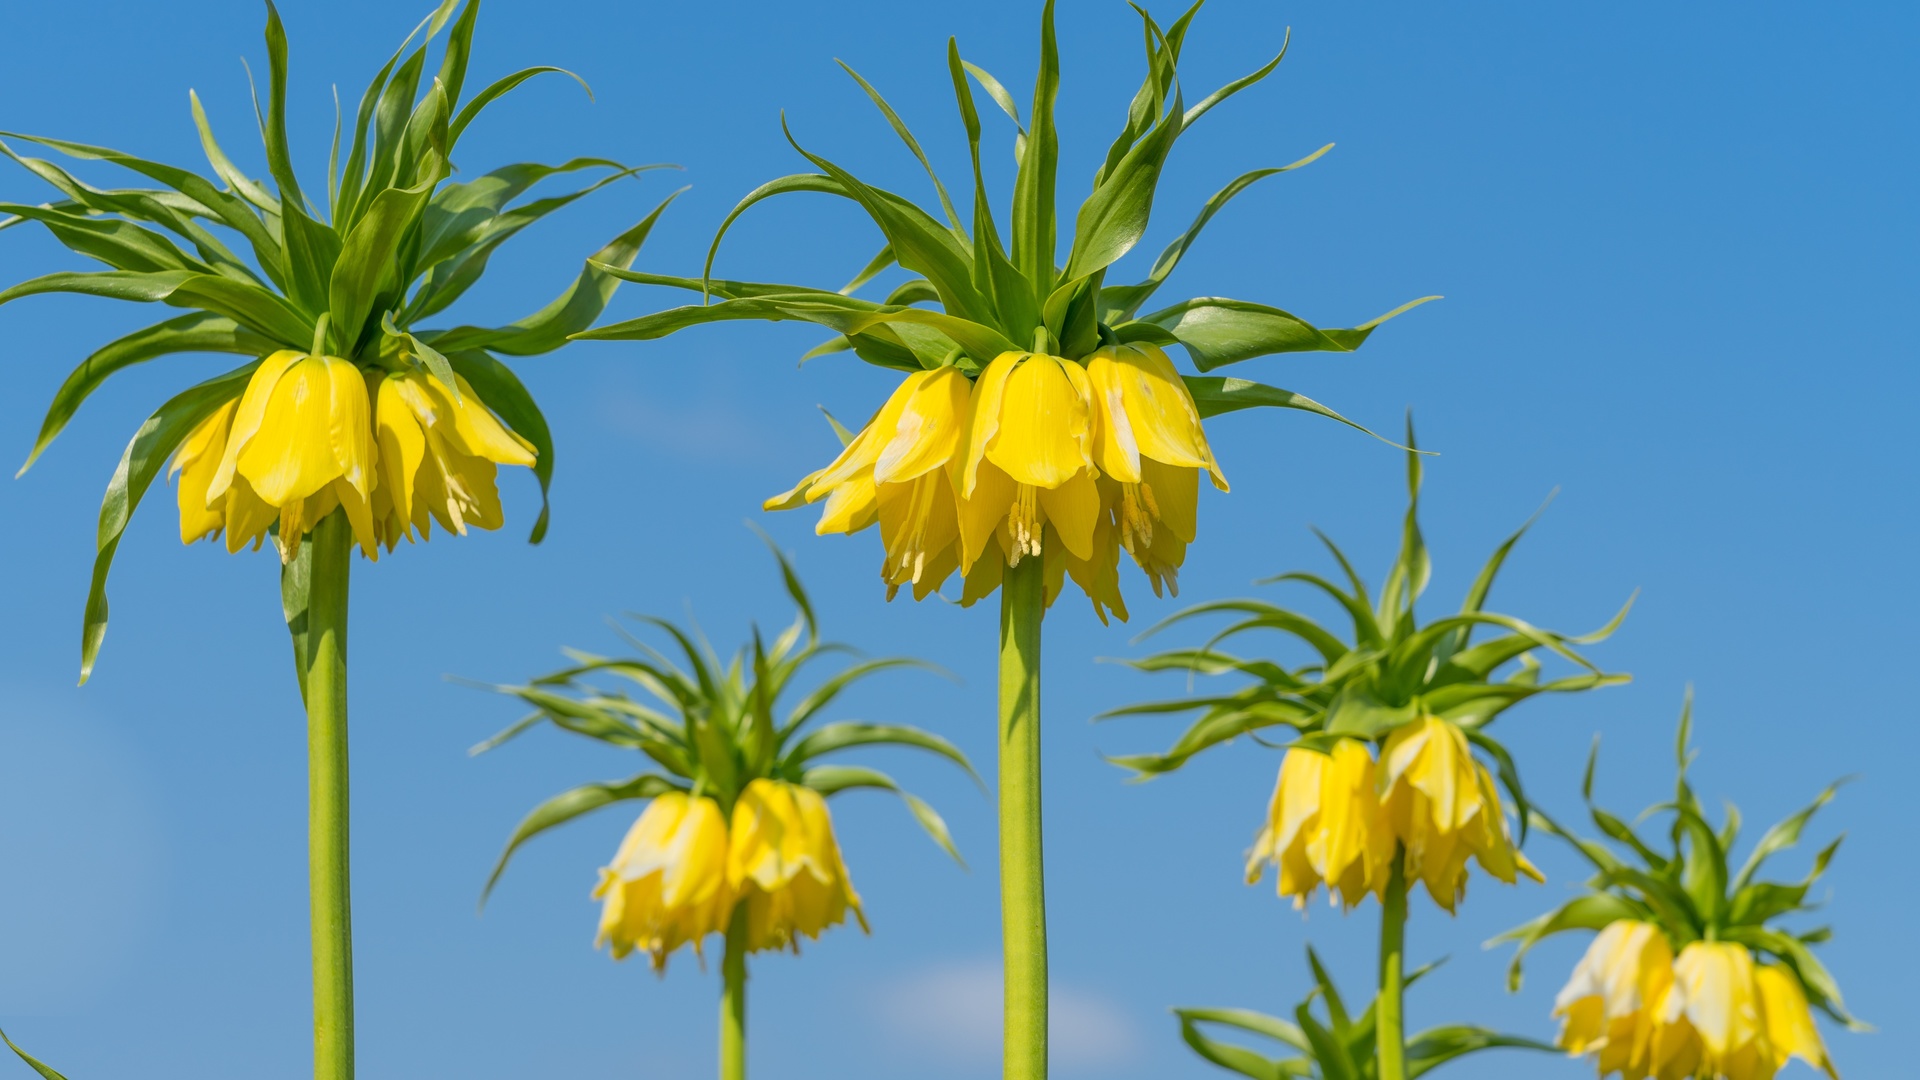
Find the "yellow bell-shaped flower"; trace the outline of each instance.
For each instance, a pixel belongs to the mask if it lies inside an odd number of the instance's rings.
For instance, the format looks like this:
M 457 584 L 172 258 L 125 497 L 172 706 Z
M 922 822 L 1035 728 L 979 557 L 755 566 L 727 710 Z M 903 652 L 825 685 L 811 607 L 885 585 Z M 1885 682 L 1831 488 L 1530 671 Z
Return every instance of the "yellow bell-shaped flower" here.
M 1042 556 L 1048 537 L 1081 561 L 1094 560 L 1094 534 L 1101 512 L 1094 460 L 1089 376 L 1081 365 L 1044 353 L 1003 353 L 983 370 L 974 386 L 965 460 L 960 467 L 962 569 L 970 569 L 995 542 L 1006 566 L 1015 566 L 1025 556 Z
M 238 399 L 217 410 L 191 432 L 175 456 L 183 541 L 212 537 L 224 530 L 229 552 L 261 543 L 276 522 L 280 525 L 275 539 L 283 558 L 290 558 L 301 537 L 336 507 L 343 508 L 363 553 L 378 556 L 372 505 L 375 459 L 370 405 L 364 380 L 355 365 L 340 358 L 282 350 L 263 359 Z
M 1660 1009 L 1660 1026 L 1653 1036 L 1653 1069 L 1660 1078 L 1702 1075 L 1730 1080 L 1765 1080 L 1777 1072 L 1766 1030 L 1752 955 L 1744 946 L 1734 943 L 1700 941 L 1683 947 L 1673 965 L 1673 983 Z
M 1573 1056 L 1595 1053 L 1600 1077 L 1617 1074 L 1637 1080 L 1649 1077 L 1653 1035 L 1659 1025 L 1657 1009 L 1665 1002 L 1673 980 L 1673 953 L 1662 930 L 1652 923 L 1621 919 L 1606 926 L 1592 943 L 1555 1001 L 1554 1015 L 1564 1022 L 1556 1042 Z
M 669 954 L 688 943 L 700 954 L 706 935 L 725 932 L 734 899 L 728 879 L 728 832 L 722 811 L 714 800 L 670 791 L 653 799 L 626 835 L 611 865 L 602 869 L 593 897 L 604 901 L 596 946 L 610 945 L 614 958 L 623 959 L 636 948 L 648 952 L 654 970 L 663 971 Z
M 1467 736 L 1456 724 L 1427 715 L 1389 732 L 1382 749 L 1380 782 L 1388 819 L 1405 852 L 1407 878 L 1421 880 L 1436 903 L 1451 913 L 1465 893 L 1469 858 L 1501 882 L 1513 884 L 1520 873 L 1542 882 L 1544 877 L 1513 845 L 1504 809 L 1491 773 L 1473 757 Z
M 1150 579 L 1157 596 L 1165 589 L 1178 596 L 1177 572 L 1196 533 L 1198 478 L 1201 471 L 1209 472 L 1214 486 L 1224 493 L 1230 489 L 1207 443 L 1198 410 L 1184 382 L 1165 353 L 1153 345 L 1122 345 L 1100 349 L 1085 361 L 1095 424 L 1095 462 L 1101 473 L 1113 482 L 1110 496 L 1103 502 L 1114 521 L 1119 541 Z
M 745 905 L 747 946 L 752 951 L 789 948 L 798 951 L 800 937 L 816 938 L 827 928 L 844 922 L 850 910 L 865 931 L 868 927 L 836 841 L 826 800 L 812 789 L 776 780 L 755 779 L 738 795 L 733 812 L 726 874 L 739 903 Z
M 375 403 L 374 421 L 379 455 L 379 484 L 374 493 L 374 515 L 382 539 L 390 551 L 401 537 L 427 539 L 434 519 L 448 532 L 464 536 L 469 526 L 490 530 L 499 528 L 503 520 L 496 482 L 496 465 L 534 466 L 536 455 L 532 445 L 507 429 L 487 408 L 465 379 L 455 374 L 457 394 L 429 372 L 410 369 L 395 373 L 371 373 L 366 378 Z
M 1265 823 L 1248 858 L 1246 872 L 1249 885 L 1258 881 L 1268 863 L 1278 868 L 1277 894 L 1292 898 L 1299 909 L 1322 884 L 1349 909 L 1370 894 L 1382 897 L 1389 879 L 1396 841 L 1376 792 L 1376 765 L 1365 742 L 1342 738 L 1330 753 L 1297 746 L 1286 751 Z
M 1795 1056 L 1837 1080 L 1838 1074 L 1816 1025 L 1800 982 L 1789 970 L 1775 964 L 1758 964 L 1755 970 L 1755 979 L 1768 1039 L 1772 1049 L 1774 1070 L 1782 1068 Z
M 917 600 L 934 591 L 960 564 L 958 506 L 948 466 L 957 455 L 966 431 L 971 386 L 958 368 L 944 367 L 908 375 L 879 411 L 827 467 L 807 475 L 789 491 L 766 501 L 764 509 L 778 510 L 826 500 L 816 534 L 859 532 L 878 521 L 886 554 L 881 571 L 890 599 L 902 585 L 910 585 Z

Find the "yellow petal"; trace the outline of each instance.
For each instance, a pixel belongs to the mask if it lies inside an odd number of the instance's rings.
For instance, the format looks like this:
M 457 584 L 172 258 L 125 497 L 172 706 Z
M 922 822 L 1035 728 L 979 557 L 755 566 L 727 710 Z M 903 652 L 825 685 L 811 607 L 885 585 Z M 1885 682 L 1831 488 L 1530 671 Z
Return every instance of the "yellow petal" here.
M 1675 987 L 1683 994 L 1684 1015 L 1701 1037 L 1709 1061 L 1723 1061 L 1760 1037 L 1762 1029 L 1751 953 L 1743 946 L 1731 942 L 1694 942 L 1682 949 L 1674 964 Z
M 945 367 L 908 376 L 894 399 L 904 399 L 890 433 L 882 428 L 877 435 L 885 440 L 874 462 L 874 481 L 881 484 L 909 481 L 945 465 L 958 453 L 969 417 L 971 386 L 959 368 Z
M 257 496 L 278 508 L 313 495 L 343 473 L 341 453 L 337 452 L 333 363 L 348 367 L 352 385 L 359 389 L 364 406 L 364 381 L 345 362 L 323 357 L 306 357 L 291 365 L 269 394 L 255 434 L 238 453 L 235 469 L 248 480 Z M 243 397 L 240 413 L 246 413 L 249 402 Z
M 1141 465 L 1142 486 L 1150 493 L 1153 505 L 1157 511 L 1157 524 L 1172 531 L 1182 542 L 1192 543 L 1197 534 L 1198 469 L 1166 465 L 1152 459 L 1144 459 Z
M 1083 470 L 1054 489 L 1040 488 L 1037 493 L 1038 500 L 1047 520 L 1058 532 L 1065 547 L 1076 559 L 1089 560 L 1093 555 L 1093 533 L 1102 511 L 1099 491 L 1091 470 Z
M 1046 489 L 1058 488 L 1094 464 L 1090 453 L 1090 423 L 1085 372 L 1075 363 L 1042 354 L 1031 354 L 1006 374 L 995 431 L 985 446 L 986 457 L 1018 482 Z
M 532 445 L 505 427 L 463 377 L 455 376 L 460 396 L 456 402 L 437 377 L 427 374 L 421 376 L 446 415 L 452 418 L 450 442 L 467 455 L 481 457 L 498 464 L 533 467 L 537 456 Z
M 1790 971 L 1780 965 L 1764 964 L 1756 967 L 1755 984 L 1761 1001 L 1767 1037 L 1773 1051 L 1773 1066 L 1776 1070 L 1784 1066 L 1790 1058 L 1796 1057 L 1836 1078 L 1837 1074 L 1816 1025 L 1798 978 Z
M 231 426 L 225 449 L 208 491 L 209 501 L 225 496 L 235 472 L 238 454 L 256 434 L 265 415 L 272 392 L 286 371 L 304 358 L 304 354 L 291 350 L 282 350 L 266 356 L 255 370 L 241 396 Z
M 1153 345 L 1122 345 L 1102 349 L 1087 360 L 1087 371 L 1101 415 L 1100 466 L 1106 471 L 1109 462 L 1136 467 L 1142 457 L 1170 465 L 1210 470 L 1215 484 L 1222 492 L 1229 488 L 1211 454 L 1198 413 L 1188 389 L 1164 351 Z
M 834 532 L 853 534 L 873 524 L 878 520 L 878 503 L 876 490 L 870 472 L 855 477 L 832 489 L 815 530 L 818 536 Z
M 416 480 L 426 453 L 426 442 L 421 423 L 407 402 L 401 378 L 380 378 L 375 401 L 376 434 L 381 476 L 396 513 L 403 522 L 410 522 L 417 496 Z
M 1007 474 L 991 462 L 982 461 L 978 463 L 971 492 L 960 501 L 958 512 L 962 549 L 960 565 L 963 571 L 970 571 L 991 544 L 996 531 L 1007 516 L 1016 496 L 1017 486 Z
M 985 456 L 987 447 L 997 434 L 1005 386 L 1012 372 L 1028 354 L 1008 351 L 999 355 L 983 369 L 975 381 L 969 400 L 967 442 L 962 472 L 957 487 L 963 499 L 972 499 Z
M 209 487 L 219 467 L 238 400 L 237 398 L 222 405 L 195 427 L 176 453 L 171 471 L 178 476 L 176 493 L 182 543 L 215 537 L 225 525 L 224 500 L 209 500 Z

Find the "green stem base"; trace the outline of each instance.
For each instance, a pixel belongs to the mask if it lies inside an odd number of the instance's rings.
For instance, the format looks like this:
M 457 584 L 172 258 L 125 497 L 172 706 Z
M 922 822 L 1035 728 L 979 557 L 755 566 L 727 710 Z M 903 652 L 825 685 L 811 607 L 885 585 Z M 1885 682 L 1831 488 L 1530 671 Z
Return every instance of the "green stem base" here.
M 1005 991 L 1004 1080 L 1044 1080 L 1047 1073 L 1048 983 L 1042 847 L 1040 712 L 1040 652 L 1045 583 L 1041 557 L 1031 556 L 1006 571 L 1002 584 L 999 668 L 999 819 Z
M 1376 1018 L 1378 1080 L 1406 1080 L 1403 998 L 1405 981 L 1404 940 L 1408 901 L 1408 890 L 1404 870 L 1405 850 L 1396 850 L 1382 908 L 1379 978 Z
M 336 509 L 312 529 L 307 612 L 307 660 L 303 682 L 308 716 L 310 909 L 314 1020 L 314 1075 L 317 1080 L 353 1080 L 354 1042 L 349 871 L 349 800 L 346 655 L 351 535 L 346 515 Z
M 722 965 L 723 987 L 720 1021 L 720 1080 L 744 1080 L 746 1069 L 746 996 L 747 914 L 745 904 L 736 907 L 727 931 Z

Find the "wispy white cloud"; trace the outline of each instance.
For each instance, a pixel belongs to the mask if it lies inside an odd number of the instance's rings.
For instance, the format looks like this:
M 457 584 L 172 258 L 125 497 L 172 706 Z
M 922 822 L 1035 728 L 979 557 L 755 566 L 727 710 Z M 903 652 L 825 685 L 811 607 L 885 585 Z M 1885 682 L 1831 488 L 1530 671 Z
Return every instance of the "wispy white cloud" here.
M 996 961 L 982 959 L 944 964 L 916 972 L 884 984 L 877 999 L 879 1015 L 896 1040 L 933 1059 L 956 1065 L 978 1066 L 998 1061 L 1001 1049 L 1002 973 Z M 1140 1049 L 1135 1027 L 1119 1004 L 1095 992 L 1056 982 L 1049 991 L 1049 1042 L 1051 1062 L 1061 1072 L 1107 1068 L 1133 1060 Z

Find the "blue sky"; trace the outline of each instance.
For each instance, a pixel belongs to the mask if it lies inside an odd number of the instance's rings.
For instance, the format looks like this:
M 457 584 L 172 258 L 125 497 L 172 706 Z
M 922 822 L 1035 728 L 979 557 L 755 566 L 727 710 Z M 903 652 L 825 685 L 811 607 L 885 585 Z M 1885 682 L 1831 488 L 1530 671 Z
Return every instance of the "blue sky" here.
M 1592 654 L 1632 686 L 1519 708 L 1499 725 L 1541 803 L 1570 817 L 1589 739 L 1603 733 L 1602 800 L 1629 813 L 1668 790 L 1672 725 L 1686 684 L 1697 686 L 1700 791 L 1770 822 L 1841 774 L 1860 774 L 1813 831 L 1850 837 L 1828 879 L 1837 938 L 1823 952 L 1856 1009 L 1891 1035 L 1827 1035 L 1852 1076 L 1893 1075 L 1914 990 L 1912 718 L 1915 345 L 1902 323 L 1916 285 L 1914 10 L 1906 5 L 1356 5 L 1215 0 L 1188 41 L 1186 86 L 1200 92 L 1264 63 L 1291 24 L 1294 48 L 1280 71 L 1180 141 L 1139 266 L 1230 176 L 1338 143 L 1324 160 L 1242 195 L 1187 259 L 1165 295 L 1236 295 L 1346 326 L 1429 292 L 1447 296 L 1384 328 L 1361 353 L 1257 359 L 1236 372 L 1306 393 L 1378 427 L 1414 408 L 1431 462 L 1425 525 L 1438 563 L 1429 606 L 1452 604 L 1490 547 L 1560 488 L 1494 597 L 1496 607 L 1560 629 L 1598 626 L 1636 587 L 1642 598 L 1623 630 Z M 590 886 L 630 818 L 611 811 L 530 845 L 480 918 L 473 903 L 498 845 L 524 810 L 560 788 L 633 771 L 617 752 L 545 733 L 475 761 L 464 749 L 517 715 L 508 702 L 444 680 L 516 681 L 558 665 L 558 647 L 617 648 L 604 615 L 693 610 L 722 644 L 790 616 L 750 518 L 794 554 L 833 638 L 939 660 L 962 682 L 889 675 L 848 698 L 842 716 L 922 723 L 991 765 L 993 613 L 881 599 L 872 537 L 815 539 L 810 518 L 756 509 L 836 446 L 814 405 L 857 419 L 879 403 L 893 377 L 841 356 L 795 367 L 815 332 L 740 323 L 652 343 L 585 344 L 517 365 L 558 432 L 553 532 L 540 548 L 523 542 L 538 503 L 529 477 L 507 478 L 508 528 L 357 566 L 353 602 L 354 877 L 362 1076 L 702 1075 L 712 1070 L 717 975 L 680 956 L 665 979 L 593 952 Z M 221 361 L 186 357 L 127 373 L 98 395 L 33 471 L 0 490 L 0 1023 L 75 1078 L 288 1075 L 308 1067 L 303 736 L 270 557 L 181 547 L 164 494 L 135 519 L 114 571 L 114 619 L 95 679 L 75 690 L 79 622 L 99 496 L 128 437 L 153 405 Z M 1239 744 L 1147 786 L 1128 785 L 1099 756 L 1163 745 L 1174 729 L 1144 721 L 1092 727 L 1092 714 L 1181 687 L 1095 661 L 1142 653 L 1131 634 L 1186 602 L 1249 594 L 1254 577 L 1325 565 L 1307 526 L 1325 528 L 1375 577 L 1390 556 L 1402 502 L 1399 455 L 1349 430 L 1301 416 L 1243 412 L 1211 429 L 1234 493 L 1208 497 L 1178 603 L 1126 578 L 1135 625 L 1104 629 L 1070 596 L 1048 618 L 1045 674 L 1048 854 L 1059 1076 L 1200 1077 L 1214 1072 L 1179 1044 L 1168 1006 L 1227 1003 L 1284 1012 L 1306 989 L 1302 945 L 1310 938 L 1358 994 L 1372 965 L 1372 915 L 1298 914 L 1238 873 L 1278 764 L 1273 751 Z M 470 133 L 464 168 L 592 154 L 687 167 L 617 186 L 517 240 L 455 316 L 497 323 L 545 303 L 590 252 L 682 182 L 692 184 L 640 257 L 642 268 L 691 273 L 731 202 L 764 179 L 805 168 L 778 133 L 782 108 L 807 146 L 918 198 L 925 181 L 833 58 L 845 58 L 890 96 L 950 179 L 966 168 L 942 57 L 947 36 L 1026 97 L 1035 58 L 1037 4 L 685 5 L 493 2 L 482 19 L 475 78 L 551 62 L 585 75 L 596 100 L 561 78 L 530 85 Z M 945 810 L 973 871 L 954 868 L 885 797 L 846 796 L 835 819 L 874 927 L 754 964 L 751 1055 L 761 1078 L 991 1075 L 998 937 L 991 804 L 954 772 L 898 751 L 880 762 Z M 80 25 L 51 4 L 11 11 L 0 71 L 0 126 L 199 164 L 185 91 L 198 88 L 231 150 L 249 145 L 244 57 L 261 69 L 260 11 L 249 1 L 115 6 Z M 1411 1000 L 1413 1024 L 1468 1020 L 1547 1037 L 1551 999 L 1582 943 L 1542 947 L 1517 997 L 1480 941 L 1568 896 L 1579 867 L 1537 838 L 1547 886 L 1476 885 L 1457 919 L 1417 905 L 1411 951 L 1453 961 Z M 1118 2 L 1061 4 L 1063 192 L 1076 199 L 1139 77 L 1137 20 Z M 378 3 L 291 3 L 284 10 L 294 42 L 294 140 L 321 169 L 335 82 L 349 101 L 417 17 Z M 0 446 L 23 459 L 47 397 L 86 350 L 155 313 L 75 298 L 37 298 L 0 309 L 9 388 L 0 398 Z M 838 286 L 879 243 L 850 208 L 811 196 L 755 209 L 722 251 L 721 274 Z M 42 234 L 0 233 L 0 280 L 78 265 Z M 1490 1055 L 1453 1073 L 1499 1078 L 1590 1076 L 1583 1063 Z M 45 190 L 19 170 L 0 175 L 0 199 L 39 201 Z M 675 298 L 630 288 L 613 311 L 638 315 Z

